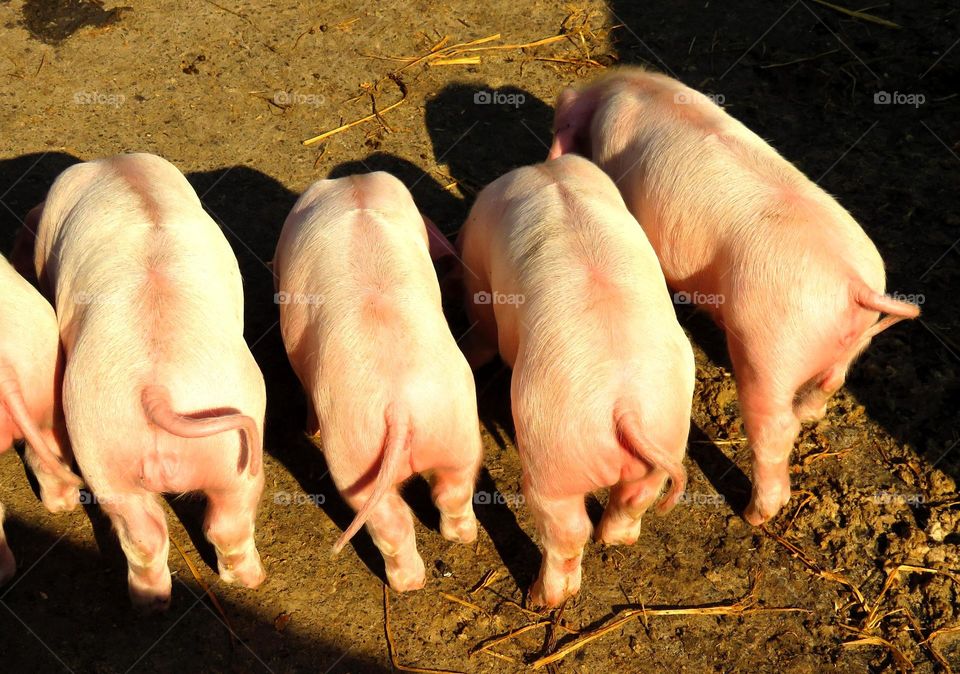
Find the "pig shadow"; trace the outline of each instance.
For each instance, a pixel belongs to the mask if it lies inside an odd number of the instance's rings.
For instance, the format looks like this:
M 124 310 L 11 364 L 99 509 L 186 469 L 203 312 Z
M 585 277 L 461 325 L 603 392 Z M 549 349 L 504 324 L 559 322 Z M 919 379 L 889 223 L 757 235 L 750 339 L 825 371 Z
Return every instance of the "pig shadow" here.
M 692 423 L 689 437 L 688 454 L 689 458 L 696 463 L 715 490 L 735 512 L 740 513 L 744 511 L 750 499 L 752 486 L 749 478 L 713 441 L 696 423 Z
M 484 468 L 477 486 L 477 494 L 491 495 L 484 503 L 478 503 L 476 510 L 478 518 L 490 537 L 504 565 L 519 588 L 527 588 L 532 582 L 539 567 L 541 555 L 540 550 L 520 525 L 513 511 L 502 501 L 491 496 L 500 492 L 492 476 Z M 501 360 L 496 357 L 493 361 L 477 369 L 475 375 L 478 393 L 478 410 L 481 421 L 501 452 L 511 450 L 501 435 L 501 431 L 508 436 L 515 445 L 516 434 L 512 415 L 511 396 L 511 369 Z
M 172 607 L 167 613 L 138 619 L 126 595 L 126 563 L 117 543 L 108 544 L 113 551 L 107 556 L 87 546 L 79 546 L 50 531 L 28 524 L 13 516 L 5 521 L 8 538 L 20 565 L 17 577 L 0 589 L 0 632 L 3 636 L 4 671 L 128 671 L 135 668 L 152 671 L 174 671 L 187 663 L 193 671 L 290 671 L 296 669 L 341 672 L 386 672 L 390 670 L 373 658 L 351 652 L 349 644 L 321 637 L 314 630 L 301 629 L 297 619 L 279 629 L 270 616 L 265 616 L 218 593 L 219 600 L 238 638 L 234 641 L 195 581 L 189 577 L 174 578 Z M 97 508 L 88 509 L 96 531 L 109 526 Z
M 524 89 L 508 86 L 495 89 L 486 84 L 461 82 L 447 85 L 436 95 L 428 99 L 425 106 L 425 119 L 437 164 L 447 164 L 451 175 L 467 193 L 472 195 L 497 178 L 515 168 L 545 161 L 550 145 L 553 111 L 551 106 Z M 457 221 L 465 220 L 467 203 Z
M 0 246 L 8 256 L 12 247 L 15 236 L 29 210 L 44 200 L 51 184 L 62 171 L 82 160 L 72 155 L 61 152 L 45 152 L 22 155 L 15 158 L 0 160 Z
M 546 159 L 550 144 L 553 112 L 549 105 L 527 90 L 513 86 L 494 88 L 484 82 L 454 82 L 426 101 L 425 122 L 431 139 L 436 164 L 447 166 L 450 174 L 467 198 L 458 202 L 452 218 L 457 224 L 465 221 L 470 206 L 477 193 L 489 183 L 515 168 L 541 162 Z M 539 565 L 540 551 L 519 525 L 514 514 L 505 504 L 492 502 L 477 508 L 477 515 L 518 587 L 528 587 Z M 480 419 L 502 451 L 507 448 L 496 429 L 502 429 L 511 438 L 515 438 L 510 399 L 510 370 L 498 359 L 475 372 Z M 463 335 L 470 327 L 462 301 L 452 323 L 455 335 Z M 488 472 L 484 471 L 478 484 L 478 492 L 496 493 L 496 485 Z M 459 229 L 444 231 L 453 238 Z

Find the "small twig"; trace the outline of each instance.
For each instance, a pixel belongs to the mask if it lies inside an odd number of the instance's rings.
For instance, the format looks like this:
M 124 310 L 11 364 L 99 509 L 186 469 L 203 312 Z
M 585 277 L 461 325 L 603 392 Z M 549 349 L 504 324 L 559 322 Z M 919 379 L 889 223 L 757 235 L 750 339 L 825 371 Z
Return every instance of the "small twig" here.
M 487 571 L 481 580 L 474 588 L 470 590 L 468 594 L 472 596 L 478 593 L 489 586 L 496 578 L 499 574 L 499 570 L 494 569 Z
M 784 62 L 768 64 L 759 66 L 762 69 L 768 69 L 787 66 L 818 59 L 824 56 L 836 53 L 840 50 L 838 49 L 833 49 L 822 53 L 806 57 L 803 57 Z
M 883 620 L 876 617 L 883 598 L 894 584 L 902 572 L 942 575 L 948 578 L 954 582 L 960 584 L 960 577 L 949 572 L 938 569 L 917 566 L 905 564 L 900 564 L 890 571 L 884 584 L 874 602 L 873 608 L 869 612 L 863 623 L 863 630 L 868 631 L 874 629 Z
M 862 593 L 859 588 L 842 576 L 837 573 L 823 569 L 812 560 L 805 552 L 795 545 L 770 530 L 765 525 L 761 525 L 761 530 L 772 538 L 778 543 L 789 550 L 798 560 L 812 572 L 821 577 L 827 580 L 838 583 L 848 588 L 856 598 L 862 609 L 866 611 L 870 610 L 868 605 Z
M 714 440 L 693 440 L 688 444 L 707 444 L 721 446 L 740 444 L 748 438 L 742 438 L 720 439 Z
M 929 637 L 924 637 L 923 631 L 918 619 L 911 611 L 906 610 L 905 615 L 920 639 L 920 645 L 926 649 L 934 660 L 943 667 L 946 674 L 952 674 L 952 669 L 950 665 L 942 655 L 929 640 Z
M 805 490 L 797 493 L 799 494 L 806 494 L 806 498 L 800 503 L 784 530 L 782 535 L 785 535 L 792 527 L 803 508 L 813 500 L 814 496 L 812 492 Z
M 437 59 L 429 62 L 429 66 L 465 65 L 478 65 L 482 62 L 479 56 L 473 57 L 456 57 Z
M 813 613 L 807 609 L 790 607 L 780 608 L 752 608 L 754 599 L 751 593 L 731 605 L 696 607 L 670 608 L 653 609 L 649 608 L 632 608 L 623 611 L 605 625 L 586 633 L 552 653 L 533 662 L 532 668 L 537 669 L 560 660 L 573 652 L 582 648 L 591 642 L 618 628 L 639 616 L 715 615 L 738 615 L 750 613 L 798 612 Z
M 193 576 L 199 584 L 204 592 L 210 599 L 212 603 L 222 618 L 228 630 L 231 646 L 235 644 L 236 637 L 235 631 L 229 618 L 219 602 L 216 596 L 203 579 L 195 565 L 175 539 L 170 537 L 171 540 Z
M 303 141 L 302 145 L 307 146 L 323 141 L 332 136 L 369 121 L 380 118 L 384 114 L 404 103 L 408 96 L 407 87 L 399 77 L 391 74 L 391 79 L 397 84 L 400 89 L 402 96 L 399 100 L 380 110 L 368 115 Z
M 450 601 L 454 602 L 478 612 L 483 613 L 487 612 L 481 607 L 477 605 L 464 600 L 454 595 L 443 592 L 441 592 L 441 596 L 442 596 Z
M 512 657 L 495 651 L 489 650 L 484 650 L 486 651 L 481 651 L 482 653 L 501 659 L 511 662 L 515 663 L 518 661 Z
M 913 664 L 893 643 L 881 637 L 867 635 L 853 641 L 843 642 L 843 647 L 854 647 L 868 645 L 882 646 L 888 649 L 899 666 L 905 670 L 910 671 L 914 669 Z
M 533 630 L 549 626 L 551 624 L 549 620 L 544 620 L 538 622 L 529 624 L 500 636 L 491 639 L 476 646 L 469 651 L 469 655 L 472 656 L 479 653 L 484 652 L 497 645 L 510 640 L 520 635 Z
M 835 451 L 827 451 L 811 454 L 804 457 L 801 461 L 801 465 L 806 466 L 818 460 L 833 457 L 838 457 L 843 456 L 853 450 L 850 448 L 841 450 Z
M 853 10 L 822 0 L 812 0 L 816 3 L 852 17 L 858 19 L 884 26 L 889 28 L 900 29 L 901 26 L 891 21 L 861 11 Z
M 556 646 L 558 639 L 559 632 L 558 627 L 561 623 L 562 617 L 567 605 L 569 599 L 566 599 L 554 614 L 553 618 L 550 622 L 550 627 L 548 630 L 548 640 L 545 651 L 552 651 Z
M 513 606 L 528 615 L 541 620 L 547 618 L 543 614 L 524 607 L 520 604 L 512 600 L 505 600 L 505 604 Z M 559 628 L 571 634 L 579 634 L 579 631 L 560 624 Z
M 446 670 L 427 668 L 422 668 L 404 665 L 398 661 L 398 658 L 391 634 L 390 621 L 390 610 L 389 591 L 387 585 L 383 585 L 384 621 L 385 633 L 390 661 L 393 667 L 398 670 L 426 674 L 464 674 L 453 670 Z

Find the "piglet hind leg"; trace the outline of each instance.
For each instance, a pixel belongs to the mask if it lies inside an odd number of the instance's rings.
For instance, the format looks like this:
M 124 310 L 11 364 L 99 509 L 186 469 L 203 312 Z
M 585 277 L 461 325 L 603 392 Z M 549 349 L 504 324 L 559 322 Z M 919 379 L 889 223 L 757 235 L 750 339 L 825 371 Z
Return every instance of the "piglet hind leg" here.
M 525 488 L 526 501 L 537 526 L 543 549 L 543 558 L 539 574 L 530 592 L 530 603 L 534 606 L 556 607 L 569 597 L 578 593 L 581 585 L 582 571 L 581 565 L 583 549 L 590 536 L 591 524 L 586 511 L 584 496 L 548 497 L 538 493 L 533 488 Z
M 391 489 L 372 509 L 366 523 L 366 527 L 374 543 L 383 556 L 388 583 L 393 590 L 400 592 L 421 589 L 425 583 L 425 567 L 422 559 L 417 551 L 413 518 L 408 507 L 395 489 Z M 359 511 L 369 494 L 349 499 L 351 507 Z
M 41 502 L 52 513 L 73 511 L 79 505 L 79 486 L 75 483 L 67 482 L 59 476 L 48 471 L 45 467 L 35 451 L 28 443 L 25 452 L 25 459 L 37 479 L 40 489 Z M 67 456 L 53 429 L 41 429 L 40 433 L 46 445 L 55 456 L 65 465 L 69 465 L 70 461 Z
M 266 577 L 254 539 L 256 511 L 263 487 L 262 471 L 256 478 L 243 477 L 229 489 L 207 491 L 207 508 L 204 525 L 205 536 L 215 548 L 218 562 L 218 571 L 223 581 L 229 583 L 237 582 L 248 588 L 254 588 L 260 585 Z
M 663 470 L 653 469 L 641 480 L 620 482 L 611 489 L 609 500 L 596 533 L 596 540 L 607 545 L 633 545 L 640 536 L 642 517 L 660 494 L 667 477 Z
M 473 492 L 476 470 L 471 468 L 457 470 L 441 469 L 436 470 L 431 478 L 431 483 L 433 499 L 441 515 L 440 524 L 441 533 L 446 540 L 467 544 L 476 540 L 478 527 L 473 508 Z
M 0 587 L 8 581 L 15 575 L 16 569 L 16 564 L 15 559 L 8 545 L 3 527 L 3 523 L 5 512 L 3 505 L 0 502 Z
M 759 526 L 774 516 L 789 501 L 791 494 L 789 468 L 790 456 L 800 430 L 800 422 L 793 411 L 793 392 L 780 391 L 769 384 L 748 382 L 739 385 L 739 396 L 746 434 L 752 451 L 753 487 L 751 498 L 744 515 L 745 519 L 754 526 Z
M 171 578 L 168 564 L 169 542 L 167 525 L 164 512 L 153 494 L 142 492 L 108 494 L 100 490 L 97 495 L 118 533 L 121 545 L 128 562 L 128 579 L 131 601 L 136 608 L 145 613 L 164 611 L 169 607 L 171 592 Z

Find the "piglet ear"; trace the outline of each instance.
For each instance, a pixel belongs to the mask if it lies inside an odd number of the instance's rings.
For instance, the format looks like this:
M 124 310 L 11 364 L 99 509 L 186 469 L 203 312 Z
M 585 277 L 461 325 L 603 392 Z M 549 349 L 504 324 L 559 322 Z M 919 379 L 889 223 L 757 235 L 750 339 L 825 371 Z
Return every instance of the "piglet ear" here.
M 422 215 L 428 238 L 430 255 L 436 271 L 441 291 L 441 296 L 444 307 L 449 307 L 463 295 L 463 271 L 460 259 L 455 247 L 428 217 Z
M 452 244 L 440 230 L 436 226 L 430 218 L 421 214 L 428 235 L 429 249 L 431 259 L 436 263 L 443 258 L 450 256 L 457 256 L 456 250 Z
M 10 262 L 17 272 L 33 283 L 37 282 L 37 271 L 35 265 L 36 236 L 38 231 L 44 204 L 43 201 L 28 212 L 23 226 L 18 230 L 10 256 Z
M 554 124 L 554 139 L 548 154 L 548 159 L 554 159 L 568 153 L 577 152 L 589 157 L 589 147 L 581 147 L 588 132 L 596 106 L 596 92 L 583 93 L 572 88 L 566 88 L 559 96 L 555 107 Z

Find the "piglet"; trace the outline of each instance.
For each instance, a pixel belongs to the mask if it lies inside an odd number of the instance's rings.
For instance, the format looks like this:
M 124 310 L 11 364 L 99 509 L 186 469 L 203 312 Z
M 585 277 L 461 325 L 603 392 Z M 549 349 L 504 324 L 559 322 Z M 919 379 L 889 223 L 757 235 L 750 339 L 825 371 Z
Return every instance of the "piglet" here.
M 828 400 L 843 384 L 848 368 L 874 336 L 899 321 L 920 315 L 916 306 L 884 295 L 884 264 L 875 246 L 848 212 L 761 139 L 702 94 L 666 76 L 634 68 L 620 68 L 582 88 L 563 91 L 557 105 L 550 158 L 574 151 L 590 157 L 613 177 L 656 250 L 665 275 L 681 302 L 696 304 L 709 311 L 726 332 L 746 433 L 753 455 L 753 492 L 745 516 L 755 526 L 774 516 L 790 497 L 789 458 L 803 421 L 822 418 Z
M 460 235 L 468 309 L 477 324 L 473 331 L 512 367 L 511 399 L 526 500 L 545 550 L 540 572 L 531 592 L 532 604 L 555 606 L 580 590 L 582 552 L 592 527 L 585 508 L 585 495 L 605 487 L 613 487 L 596 538 L 606 544 L 632 544 L 638 539 L 642 515 L 658 497 L 668 477 L 671 485 L 658 508 L 665 513 L 682 495 L 686 479 L 683 460 L 689 429 L 695 370 L 691 346 L 679 324 L 654 252 L 611 180 L 590 161 L 573 155 L 508 173 L 482 190 Z
M 64 413 L 76 460 L 89 488 L 116 528 L 129 566 L 129 587 L 132 603 L 145 610 L 164 610 L 170 602 L 171 581 L 168 563 L 169 542 L 164 512 L 156 498 L 159 493 L 205 492 L 208 500 L 204 531 L 216 550 L 221 579 L 255 588 L 265 577 L 254 541 L 255 513 L 263 485 L 261 438 L 265 405 L 265 382 L 243 338 L 243 294 L 238 266 L 230 246 L 182 174 L 169 162 L 149 154 L 131 154 L 74 165 L 56 179 L 39 213 L 34 258 L 37 275 L 54 300 L 66 361 L 63 388 Z
M 445 322 L 438 279 L 431 264 L 431 238 L 435 258 L 447 257 L 450 247 L 434 228 L 431 236 L 408 191 L 399 180 L 384 172 L 317 181 L 305 191 L 285 221 L 274 260 L 283 339 L 291 362 L 308 396 L 308 431 L 316 437 L 338 490 L 358 514 L 336 543 L 338 552 L 364 523 L 383 556 L 389 585 L 398 592 L 423 587 L 426 569 L 416 547 L 412 517 L 396 488 L 414 473 L 429 472 L 433 497 L 441 515 L 441 534 L 450 541 L 469 543 L 476 539 L 477 525 L 472 506 L 473 489 L 482 454 L 473 375 Z
M 0 257 L 0 453 L 11 448 L 15 440 L 26 439 L 25 456 L 39 483 L 42 501 L 51 512 L 73 510 L 78 503 L 80 479 L 67 468 L 72 460 L 59 404 L 59 389 L 62 372 L 62 362 L 57 324 L 52 306 L 4 258 Z M 15 562 L 2 530 L 3 508 L 0 504 L 0 584 L 9 579 L 15 571 Z

